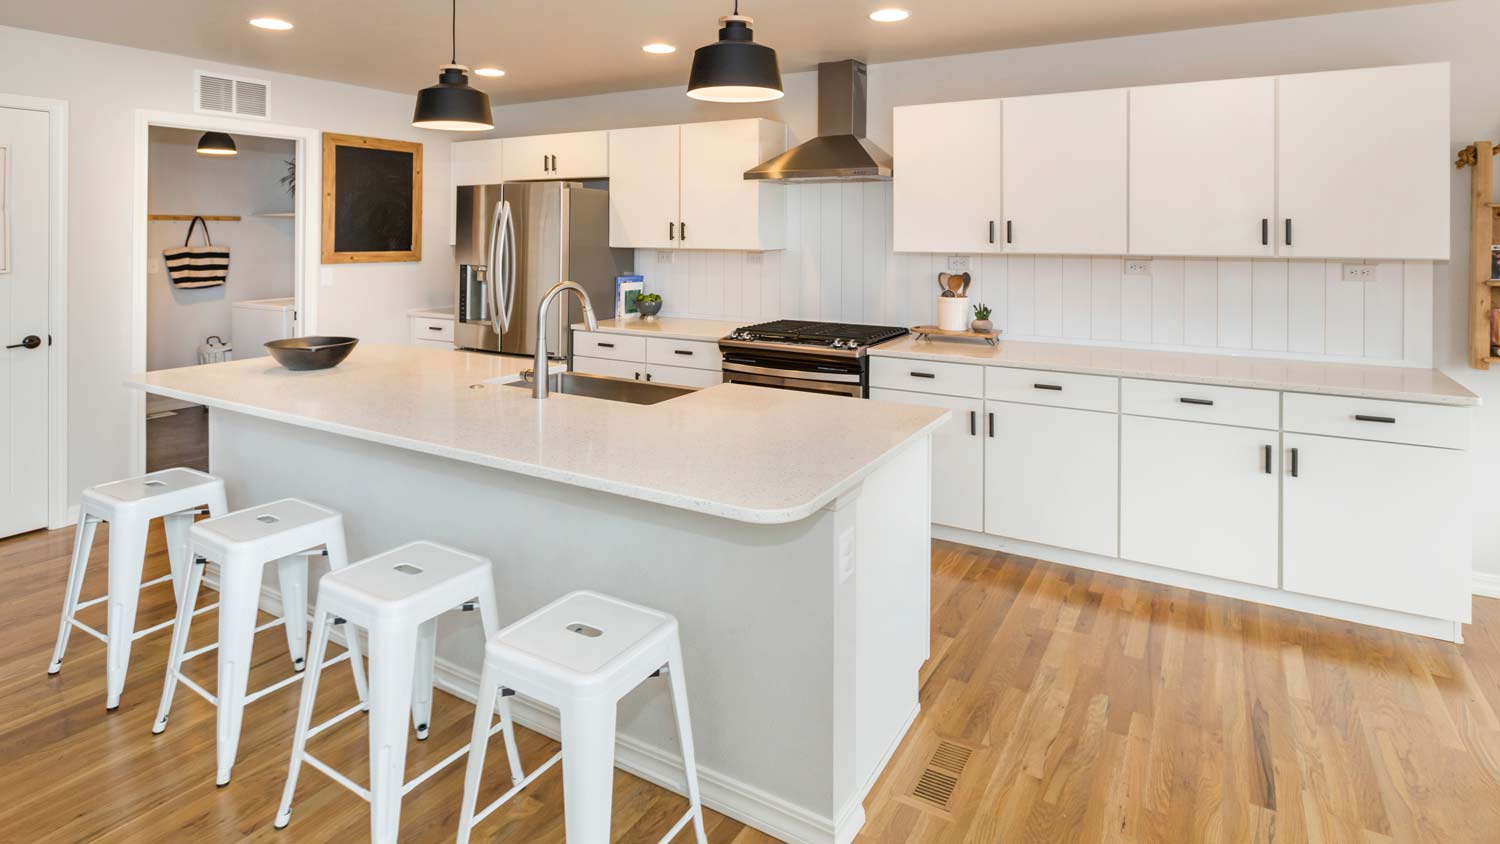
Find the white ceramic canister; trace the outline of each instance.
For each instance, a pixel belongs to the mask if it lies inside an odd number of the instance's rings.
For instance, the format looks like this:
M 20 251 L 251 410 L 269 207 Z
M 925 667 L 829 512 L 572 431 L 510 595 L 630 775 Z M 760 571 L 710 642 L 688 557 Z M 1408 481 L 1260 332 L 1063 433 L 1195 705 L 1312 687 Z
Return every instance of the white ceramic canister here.
M 938 317 L 938 327 L 943 330 L 952 331 L 967 331 L 970 314 L 969 298 L 965 297 L 939 297 L 937 313 Z

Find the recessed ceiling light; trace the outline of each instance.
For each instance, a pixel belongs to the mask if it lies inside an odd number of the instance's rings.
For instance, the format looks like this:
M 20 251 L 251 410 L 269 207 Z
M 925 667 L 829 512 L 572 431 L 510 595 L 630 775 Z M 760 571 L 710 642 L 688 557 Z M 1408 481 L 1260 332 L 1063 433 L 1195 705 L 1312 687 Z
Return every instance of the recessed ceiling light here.
M 506 70 L 493 67 L 480 67 L 474 71 L 476 75 L 486 77 L 502 77 L 506 75 Z
M 283 31 L 294 29 L 293 23 L 277 18 L 269 17 L 253 18 L 249 22 L 252 26 L 266 30 Z
M 903 21 L 909 18 L 910 14 L 907 10 L 898 8 L 886 8 L 874 11 L 869 14 L 869 18 L 874 21 L 881 22 L 898 22 Z
M 643 51 L 653 54 L 670 54 L 675 52 L 677 48 L 675 46 L 665 43 L 655 42 L 646 44 L 642 48 Z

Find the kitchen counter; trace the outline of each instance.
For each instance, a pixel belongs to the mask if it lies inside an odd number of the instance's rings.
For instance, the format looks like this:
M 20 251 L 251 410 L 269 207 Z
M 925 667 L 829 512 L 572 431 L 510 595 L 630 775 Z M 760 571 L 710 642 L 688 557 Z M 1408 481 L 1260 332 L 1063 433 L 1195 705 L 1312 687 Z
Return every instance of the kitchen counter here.
M 635 334 L 671 339 L 715 342 L 747 323 L 660 316 L 656 320 L 628 319 L 617 318 L 599 321 L 597 331 L 604 333 Z M 586 324 L 578 323 L 571 327 L 576 330 L 587 330 Z
M 455 317 L 455 311 L 453 307 L 443 307 L 439 308 L 422 308 L 407 310 L 407 316 L 412 317 L 446 320 L 453 320 Z
M 995 348 L 978 342 L 933 340 L 920 342 L 912 335 L 872 347 L 870 356 L 965 363 L 1251 388 L 1464 406 L 1479 405 L 1479 397 L 1436 369 L 1302 361 L 1258 357 L 1001 340 Z
M 128 383 L 153 393 L 278 421 L 745 522 L 776 523 L 800 520 L 832 501 L 902 446 L 933 431 L 947 416 L 944 411 L 882 403 L 842 401 L 827 397 L 738 385 L 719 385 L 649 407 L 556 393 L 539 403 L 525 390 L 497 386 L 530 367 L 530 359 L 400 346 L 362 344 L 337 369 L 291 373 L 267 357 L 132 376 Z

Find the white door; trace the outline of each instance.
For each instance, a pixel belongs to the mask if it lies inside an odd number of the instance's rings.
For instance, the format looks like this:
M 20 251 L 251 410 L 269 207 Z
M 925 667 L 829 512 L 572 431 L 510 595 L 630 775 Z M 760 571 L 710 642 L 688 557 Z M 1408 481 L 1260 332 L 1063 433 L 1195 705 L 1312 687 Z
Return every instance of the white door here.
M 1270 234 L 1275 221 L 1275 77 L 1139 87 L 1129 91 L 1129 252 L 1141 255 L 1268 256 L 1275 253 Z
M 502 161 L 502 139 L 488 139 L 475 141 L 454 142 L 450 148 L 450 167 L 453 186 L 498 184 L 504 181 Z
M 49 336 L 48 332 L 49 234 L 49 114 L 40 111 L 0 108 L 0 253 L 0 344 L 11 348 L 0 349 L 0 537 L 45 527 L 48 513 Z
M 1284 435 L 1283 494 L 1283 587 L 1291 591 L 1444 619 L 1468 620 L 1470 600 L 1471 533 L 1465 514 L 1472 485 L 1467 451 L 1288 433 Z
M 720 370 L 701 369 L 651 363 L 645 366 L 645 379 L 656 383 L 695 388 L 705 388 L 723 383 L 723 374 Z
M 603 178 L 608 176 L 608 133 L 602 131 L 505 138 L 502 142 L 502 168 L 507 181 L 529 181 L 559 179 Z
M 1118 414 L 993 401 L 986 402 L 985 439 L 985 531 L 992 534 L 1110 556 L 1116 556 L 1118 515 Z
M 1293 257 L 1445 259 L 1449 257 L 1449 196 L 1451 171 L 1449 68 L 1445 63 L 1282 76 L 1278 81 L 1278 199 L 1281 221 L 1276 241 L 1280 254 Z
M 996 99 L 897 107 L 893 111 L 893 124 L 895 169 L 893 180 L 893 250 L 899 252 L 977 253 L 1000 251 L 1002 100 Z
M 981 400 L 875 388 L 870 391 L 871 399 L 941 408 L 952 411 L 951 419 L 934 434 L 932 448 L 932 522 L 977 532 L 983 530 L 984 500 L 984 406 Z
M 644 380 L 646 365 L 642 362 L 575 356 L 572 363 L 571 370 L 580 373 L 593 374 L 625 379 Z
M 679 219 L 679 126 L 669 125 L 612 131 L 609 135 L 610 203 L 609 237 L 611 246 L 625 248 L 671 248 L 677 245 L 676 231 Z
M 1121 425 L 1120 556 L 1130 560 L 1270 587 L 1278 586 L 1278 432 L 1185 421 L 1123 416 Z
M 678 244 L 681 248 L 764 250 L 783 248 L 785 238 L 784 186 L 742 178 L 745 171 L 785 150 L 785 125 L 758 119 L 685 124 L 681 126 L 680 213 Z
M 1003 205 L 1006 222 L 1005 251 L 1018 253 L 1125 254 L 1127 246 L 1127 90 L 1120 89 L 1004 99 L 1003 145 Z

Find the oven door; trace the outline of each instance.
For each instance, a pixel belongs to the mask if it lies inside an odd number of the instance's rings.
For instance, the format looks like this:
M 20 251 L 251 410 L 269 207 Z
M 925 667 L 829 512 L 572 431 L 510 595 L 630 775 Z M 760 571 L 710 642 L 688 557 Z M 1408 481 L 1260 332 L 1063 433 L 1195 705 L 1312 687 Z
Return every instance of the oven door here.
M 751 361 L 726 357 L 722 364 L 724 382 L 861 398 L 866 394 L 862 370 L 856 363 L 851 371 L 829 371 L 833 367 L 802 368 L 784 361 Z

